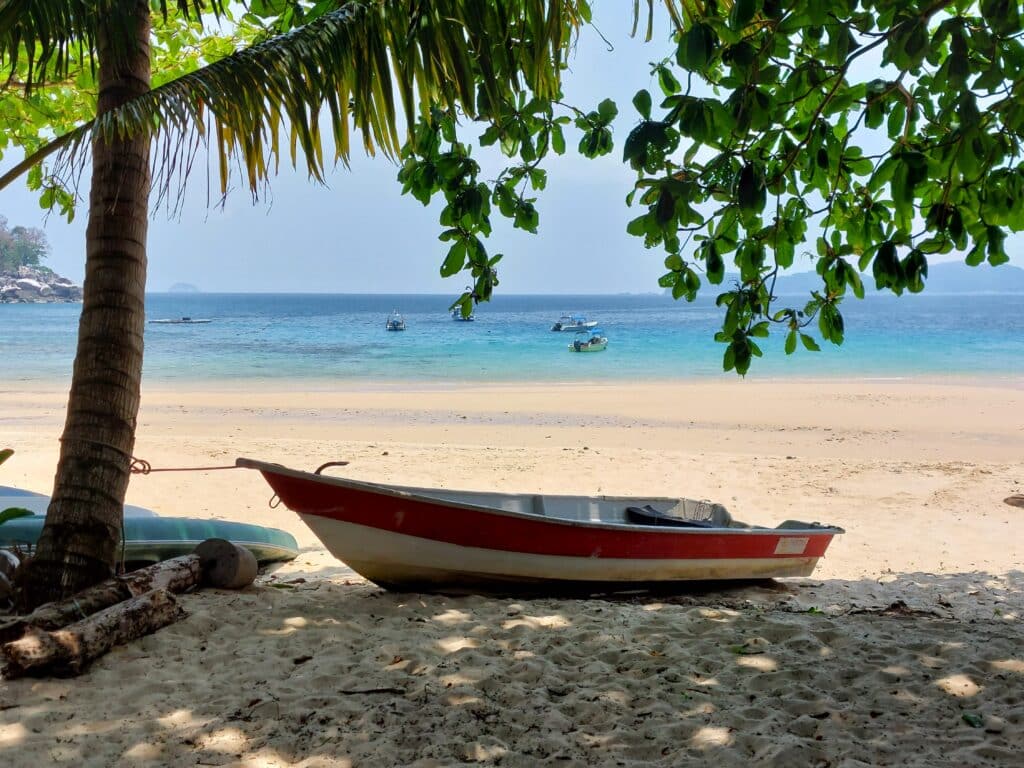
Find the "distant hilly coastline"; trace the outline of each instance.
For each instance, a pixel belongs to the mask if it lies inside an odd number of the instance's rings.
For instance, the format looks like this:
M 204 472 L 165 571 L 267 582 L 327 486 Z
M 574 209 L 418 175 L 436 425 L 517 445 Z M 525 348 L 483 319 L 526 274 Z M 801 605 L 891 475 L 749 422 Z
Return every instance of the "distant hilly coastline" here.
M 199 288 L 193 284 L 180 282 L 172 285 L 168 288 L 168 293 L 188 293 L 192 294 L 201 292 Z
M 986 264 L 972 267 L 956 262 L 929 265 L 929 273 L 926 283 L 925 293 L 929 295 L 1010 294 L 1024 294 L 1024 269 L 1008 264 L 993 268 Z M 805 295 L 822 287 L 821 278 L 813 271 L 780 276 L 775 283 L 775 295 Z M 875 284 L 873 276 L 869 274 L 862 274 L 867 296 L 871 294 Z M 737 273 L 727 273 L 721 285 L 730 285 L 739 278 Z

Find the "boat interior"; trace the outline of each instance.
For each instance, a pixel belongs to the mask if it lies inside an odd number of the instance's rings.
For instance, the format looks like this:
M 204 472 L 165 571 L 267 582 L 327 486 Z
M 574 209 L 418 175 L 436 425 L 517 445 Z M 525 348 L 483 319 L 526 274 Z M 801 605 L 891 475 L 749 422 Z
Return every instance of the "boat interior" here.
M 403 488 L 406 492 L 447 502 L 501 510 L 515 513 L 537 515 L 561 520 L 613 524 L 662 526 L 686 528 L 751 528 L 747 524 L 735 521 L 723 505 L 711 502 L 688 499 L 595 497 L 531 494 L 505 494 L 437 489 Z

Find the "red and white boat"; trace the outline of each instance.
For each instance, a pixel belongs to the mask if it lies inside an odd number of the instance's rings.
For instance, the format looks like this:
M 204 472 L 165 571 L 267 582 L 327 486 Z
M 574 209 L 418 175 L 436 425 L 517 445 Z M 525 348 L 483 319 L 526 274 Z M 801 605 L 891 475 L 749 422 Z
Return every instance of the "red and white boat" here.
M 516 494 L 405 487 L 364 482 L 289 469 L 277 464 L 241 458 L 235 464 L 259 470 L 285 505 L 296 512 L 334 556 L 381 587 L 403 591 L 475 592 L 515 592 L 598 591 L 643 588 L 695 580 L 743 580 L 810 575 L 840 527 L 788 520 L 774 529 L 735 522 L 722 505 L 684 499 Z

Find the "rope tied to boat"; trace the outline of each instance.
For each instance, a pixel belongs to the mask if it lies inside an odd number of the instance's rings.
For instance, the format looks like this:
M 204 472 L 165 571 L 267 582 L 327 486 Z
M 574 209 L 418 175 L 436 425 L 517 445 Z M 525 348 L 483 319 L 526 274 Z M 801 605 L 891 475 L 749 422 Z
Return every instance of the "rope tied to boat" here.
M 236 465 L 204 466 L 188 467 L 167 467 L 155 468 L 146 460 L 131 456 L 130 461 L 129 469 L 132 474 L 136 474 L 147 475 L 156 472 L 176 472 L 199 471 L 213 471 L 244 468 Z
M 131 455 L 129 468 L 130 474 L 148 475 L 155 472 L 202 472 L 245 468 L 235 465 L 184 467 L 167 467 L 155 468 L 146 460 Z M 280 505 L 281 501 L 276 492 L 268 502 L 270 508 L 275 509 Z

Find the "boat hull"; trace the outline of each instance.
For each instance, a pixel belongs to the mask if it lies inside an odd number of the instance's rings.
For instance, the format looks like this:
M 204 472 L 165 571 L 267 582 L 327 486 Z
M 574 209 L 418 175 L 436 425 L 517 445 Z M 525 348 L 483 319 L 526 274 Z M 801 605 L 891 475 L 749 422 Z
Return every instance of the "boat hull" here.
M 286 506 L 297 512 L 330 552 L 365 577 L 390 589 L 453 592 L 489 592 L 587 590 L 598 591 L 692 581 L 745 580 L 809 575 L 839 529 L 810 525 L 806 528 L 684 528 L 559 518 L 483 507 L 421 496 L 416 489 L 401 489 L 309 474 L 240 458 L 239 465 L 259 469 Z M 596 497 L 593 505 L 628 504 L 637 500 Z M 563 500 L 579 497 L 538 497 L 554 509 Z M 508 499 L 523 499 L 521 495 L 507 495 Z
M 647 559 L 546 555 L 466 546 L 401 534 L 315 515 L 299 515 L 334 556 L 364 577 L 385 588 L 400 591 L 435 591 L 449 593 L 580 592 L 676 585 L 696 581 L 752 580 L 811 575 L 819 557 L 763 558 L 669 558 Z
M 607 347 L 607 341 L 602 342 L 588 343 L 581 343 L 578 347 L 574 344 L 568 345 L 568 350 L 579 353 L 590 353 L 604 351 Z

